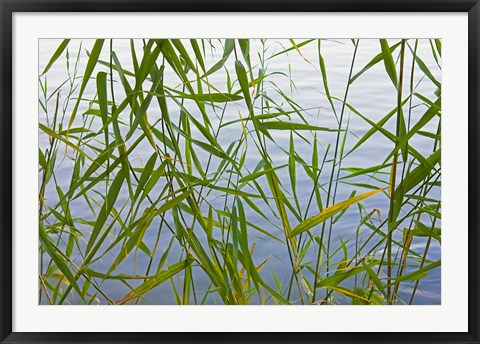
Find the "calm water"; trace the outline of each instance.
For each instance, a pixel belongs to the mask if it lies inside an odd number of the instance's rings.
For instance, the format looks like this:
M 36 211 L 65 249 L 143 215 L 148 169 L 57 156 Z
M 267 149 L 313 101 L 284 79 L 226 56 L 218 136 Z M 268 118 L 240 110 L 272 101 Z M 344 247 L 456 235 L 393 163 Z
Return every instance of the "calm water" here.
M 268 80 L 276 83 L 265 83 L 265 92 L 282 107 L 290 108 L 277 92 L 276 87 L 283 91 L 303 109 L 310 109 L 304 113 L 312 124 L 324 127 L 335 128 L 337 123 L 324 92 L 323 82 L 319 70 L 317 44 L 313 42 L 301 48 L 302 57 L 294 50 L 268 61 L 267 72 L 281 72 L 270 76 Z M 347 102 L 375 123 L 396 107 L 396 92 L 384 68 L 383 63 L 379 63 L 358 79 L 350 86 Z M 350 40 L 325 40 L 321 44 L 327 70 L 330 94 L 343 100 L 354 48 Z M 291 271 L 285 246 L 258 232 L 252 231 L 250 241 L 258 243 L 253 258 L 257 264 L 268 258 L 269 264 L 260 272 L 267 283 L 274 285 L 270 266 L 285 283 L 289 280 Z M 393 143 L 378 133 L 342 162 L 342 167 L 369 167 L 381 164 L 392 149 Z M 338 247 L 341 238 L 348 241 L 349 257 L 355 250 L 355 235 L 360 219 L 357 206 L 352 206 L 334 226 L 332 234 L 332 248 Z M 421 281 L 415 300 L 416 304 L 440 304 L 440 269 L 429 271 L 429 276 Z M 268 141 L 268 150 L 275 166 L 288 163 L 288 155 L 282 149 L 289 150 L 289 131 L 272 131 L 276 144 Z M 344 152 L 349 151 L 371 126 L 347 108 L 344 115 L 349 121 L 349 131 Z M 378 40 L 360 40 L 354 67 L 354 74 L 362 68 L 381 51 Z M 48 93 L 50 94 L 68 78 L 66 61 L 62 56 L 48 72 Z M 135 260 L 133 252 L 128 260 L 120 265 L 114 273 L 135 274 L 144 274 L 148 261 L 146 255 L 138 255 Z M 87 58 L 84 50 L 91 50 L 93 40 L 72 40 L 69 45 L 70 65 L 71 71 L 82 41 L 79 75 L 83 74 Z M 297 168 L 297 192 L 303 209 L 307 203 L 312 189 L 312 181 L 301 168 Z M 153 304 L 175 303 L 171 293 L 169 283 L 164 283 L 146 296 L 145 302 Z M 66 191 L 69 186 L 73 163 L 68 159 L 57 159 L 56 173 L 58 185 Z M 113 47 L 125 70 L 133 70 L 129 40 L 115 40 Z M 418 54 L 433 73 L 437 80 L 441 80 L 441 72 L 432 55 L 428 41 L 420 41 Z M 41 72 L 59 44 L 60 40 L 39 40 L 39 71 Z M 389 202 L 386 196 L 380 195 L 363 201 L 366 210 L 379 209 L 382 221 L 387 218 Z M 76 199 L 70 206 L 74 217 L 81 217 L 88 221 L 95 219 L 83 199 Z M 150 146 L 144 143 L 135 150 L 135 157 L 130 161 L 135 166 L 142 168 L 153 152 Z M 334 145 L 336 133 L 318 132 L 319 147 L 319 162 L 323 159 L 328 144 Z M 281 237 L 278 229 L 253 211 L 247 214 L 247 220 Z M 312 148 L 308 140 L 295 139 L 295 150 L 307 163 L 311 162 Z M 227 132 L 220 132 L 219 141 L 225 150 L 234 138 L 239 138 L 241 126 L 229 126 Z M 247 113 L 242 102 L 233 102 L 226 107 L 224 122 L 238 119 L 238 112 Z M 428 156 L 433 150 L 432 140 L 416 137 L 409 143 L 421 153 Z M 68 82 L 60 88 L 65 115 L 63 122 L 66 128 L 74 101 L 66 102 L 69 89 Z M 121 297 L 128 291 L 117 283 L 105 281 L 103 285 L 113 300 Z M 291 46 L 289 40 L 271 40 L 264 56 L 269 56 Z M 337 202 L 348 198 L 354 188 L 361 193 L 369 190 L 340 183 L 337 192 Z M 436 88 L 426 77 L 419 84 L 415 91 L 432 99 Z M 226 72 L 219 71 L 208 78 L 209 82 L 226 93 Z M 160 223 L 158 219 L 154 220 L 143 241 L 149 246 L 153 246 Z M 91 267 L 97 271 L 106 271 L 116 256 L 109 253 Z M 215 41 L 217 47 L 210 50 L 206 64 L 211 66 L 220 59 L 223 51 Z M 194 277 L 196 290 L 207 290 L 209 281 L 198 270 Z M 404 98 L 407 94 L 411 67 L 411 55 L 407 49 L 405 65 L 405 85 Z M 51 182 L 46 193 L 47 204 L 54 205 L 59 198 Z M 440 258 L 440 247 L 434 240 L 428 254 L 429 259 L 436 260 Z M 209 199 L 214 206 L 223 207 L 224 198 L 221 193 L 212 193 Z M 92 100 L 95 96 L 96 91 L 93 79 L 86 88 L 83 98 Z M 247 154 L 246 168 L 254 169 L 259 160 L 258 154 Z M 167 68 L 165 77 L 166 83 L 172 87 L 179 84 L 173 72 Z M 287 168 L 277 170 L 280 181 L 287 187 L 290 183 Z M 255 49 L 260 52 L 262 44 L 256 39 L 251 46 L 252 66 L 257 62 Z M 149 118 L 151 123 L 158 119 L 159 111 L 156 102 L 152 102 Z M 420 105 L 412 111 L 412 124 L 416 122 L 426 109 Z M 416 237 L 412 249 L 422 253 L 426 241 Z M 360 183 L 370 183 L 383 187 L 387 186 L 364 177 L 345 181 Z M 320 180 L 320 184 L 327 185 L 331 166 L 327 164 Z M 79 110 L 74 127 L 83 125 L 81 114 L 87 109 L 84 101 Z M 42 150 L 48 147 L 48 137 L 40 132 L 39 145 Z M 404 282 L 401 296 L 410 296 L 412 283 Z M 115 87 L 117 102 L 121 101 L 124 92 L 119 82 Z M 363 242 L 371 232 L 369 228 L 362 228 L 358 241 Z M 170 239 L 166 233 L 161 236 L 160 249 L 165 249 Z M 235 72 L 232 55 L 226 66 L 234 79 Z M 172 119 L 178 118 L 178 110 L 169 99 Z M 108 43 L 105 42 L 101 59 L 108 61 Z M 423 130 L 434 131 L 437 123 L 434 119 Z M 395 121 L 393 117 L 385 127 L 394 133 Z M 219 121 L 215 113 L 210 113 L 212 123 L 215 128 Z M 55 106 L 54 95 L 48 103 L 50 114 Z M 205 152 L 198 149 L 199 159 L 208 158 Z M 209 171 L 215 171 L 218 164 L 213 159 Z M 128 199 L 127 189 L 123 188 L 120 198 Z M 94 75 L 101 70 L 108 71 L 106 67 L 97 66 Z M 45 123 L 45 114 L 40 110 L 40 122 Z M 340 115 L 341 103 L 336 102 L 336 110 Z M 311 208 L 309 216 L 316 213 L 319 209 Z M 177 258 L 173 252 L 170 258 L 173 264 Z M 293 216 L 290 221 L 293 225 L 299 222 Z M 137 42 L 137 49 L 140 55 L 141 42 Z M 341 251 L 334 261 L 341 261 Z M 340 176 L 348 175 L 348 171 L 342 171 Z M 419 83 L 420 78 L 414 77 L 415 84 Z M 334 155 L 331 147 L 329 157 Z M 419 104 L 418 99 L 414 99 L 414 104 Z M 260 206 L 262 210 L 269 210 L 264 206 Z M 297 43 L 304 40 L 296 39 Z

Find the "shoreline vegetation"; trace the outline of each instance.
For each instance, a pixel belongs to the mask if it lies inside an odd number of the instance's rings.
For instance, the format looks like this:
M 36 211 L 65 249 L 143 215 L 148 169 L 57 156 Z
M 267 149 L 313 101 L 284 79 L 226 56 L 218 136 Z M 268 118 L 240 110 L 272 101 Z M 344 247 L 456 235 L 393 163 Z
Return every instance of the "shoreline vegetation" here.
M 117 40 L 97 39 L 90 44 L 65 38 L 45 61 L 40 60 L 39 88 L 39 304 L 185 304 L 404 305 L 415 304 L 431 272 L 440 273 L 441 259 L 431 251 L 441 249 L 441 82 L 434 76 L 441 72 L 441 40 L 431 39 L 374 40 L 378 48 L 366 64 L 358 61 L 365 40 L 352 39 L 332 43 L 346 45 L 350 52 L 342 92 L 332 90 L 335 74 L 329 69 L 327 39 L 285 39 L 279 44 L 269 39 L 165 39 L 125 40 L 120 53 Z M 350 95 L 361 79 L 367 80 L 379 67 L 385 80 L 384 92 L 395 99 L 395 107 L 377 119 L 359 109 Z M 298 80 L 292 72 L 289 57 L 298 59 L 318 75 L 315 86 L 319 91 L 315 106 L 307 108 L 295 99 Z M 373 165 L 355 167 L 345 162 L 354 157 L 368 162 L 369 143 L 377 141 L 386 148 Z M 433 68 L 418 51 L 426 46 L 431 61 Z M 61 66 L 61 81 L 50 74 Z M 425 84 L 435 92 L 419 91 Z M 363 131 L 354 127 L 361 122 Z

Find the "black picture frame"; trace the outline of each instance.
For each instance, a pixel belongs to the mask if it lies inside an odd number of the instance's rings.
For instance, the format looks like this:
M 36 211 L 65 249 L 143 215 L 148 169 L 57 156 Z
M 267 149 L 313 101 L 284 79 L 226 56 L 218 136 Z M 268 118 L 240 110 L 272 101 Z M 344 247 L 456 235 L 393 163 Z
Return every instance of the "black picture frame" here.
M 41 342 L 84 343 L 108 343 L 112 342 L 131 343 L 184 343 L 207 342 L 266 343 L 280 342 L 319 343 L 323 342 L 348 343 L 362 342 L 431 343 L 480 343 L 479 330 L 480 319 L 479 314 L 479 251 L 480 243 L 478 231 L 479 225 L 479 202 L 480 188 L 478 183 L 480 130 L 479 122 L 480 46 L 480 7 L 479 0 L 355 0 L 230 0 L 142 0 L 138 1 L 120 0 L 0 0 L 1 35 L 0 44 L 0 162 L 0 336 L 0 343 L 37 343 Z M 469 265 L 468 270 L 468 333 L 381 333 L 317 333 L 313 332 L 301 333 L 116 333 L 85 332 L 81 333 L 52 333 L 12 332 L 12 236 L 13 232 L 12 215 L 12 148 L 12 17 L 15 12 L 182 12 L 186 8 L 195 12 L 272 12 L 328 12 L 468 12 L 468 137 L 469 151 L 468 246 Z

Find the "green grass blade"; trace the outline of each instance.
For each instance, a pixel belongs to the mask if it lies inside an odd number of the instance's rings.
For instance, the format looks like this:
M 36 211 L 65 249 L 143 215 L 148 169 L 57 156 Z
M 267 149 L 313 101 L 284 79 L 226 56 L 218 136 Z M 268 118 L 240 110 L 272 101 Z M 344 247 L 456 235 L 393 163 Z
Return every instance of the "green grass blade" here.
M 187 259 L 172 265 L 166 270 L 161 271 L 155 275 L 155 277 L 149 279 L 145 282 L 115 302 L 117 304 L 124 304 L 141 297 L 154 288 L 166 281 L 170 279 L 174 276 L 188 267 L 192 263 L 192 259 Z
M 384 59 L 384 56 L 383 51 L 377 55 L 363 68 L 353 76 L 350 80 L 350 84 L 354 82 L 354 81 L 368 70 Z M 392 54 L 395 49 L 402 43 L 400 41 L 389 48 L 390 54 Z
M 85 251 L 87 255 L 93 246 L 97 237 L 103 229 L 103 227 L 113 207 L 121 189 L 125 178 L 123 173 L 118 173 L 110 186 L 108 193 L 106 196 L 104 204 L 98 213 L 98 217 L 96 221 L 90 237 L 86 247 Z
M 93 72 L 99 57 L 104 43 L 104 39 L 97 39 L 93 47 L 91 52 L 87 63 L 82 81 L 77 98 L 77 100 L 72 111 L 68 127 L 70 129 L 75 119 L 78 108 L 87 84 Z
M 349 199 L 328 207 L 318 214 L 314 216 L 308 218 L 291 230 L 290 237 L 298 235 L 323 222 L 330 218 L 341 211 L 362 200 L 372 196 L 384 190 L 385 189 L 378 189 L 373 191 L 372 191 L 353 197 Z
M 70 39 L 64 39 L 54 53 L 41 74 L 39 75 L 41 76 L 48 72 L 48 71 L 52 66 L 55 62 L 60 56 L 66 48 L 68 45 L 70 41 Z
M 278 121 L 274 122 L 270 121 L 268 122 L 262 122 L 258 124 L 259 128 L 266 130 L 304 130 L 321 131 L 325 131 L 334 132 L 339 131 L 336 129 L 331 129 L 323 127 L 320 127 L 312 125 L 300 123 L 286 122 Z
M 397 75 L 395 65 L 390 48 L 386 39 L 380 39 L 380 43 L 382 51 L 385 69 L 391 80 L 396 89 L 398 84 L 397 78 Z
M 57 251 L 57 249 L 55 245 L 48 236 L 42 224 L 40 224 L 39 230 L 39 234 L 40 242 L 46 251 L 55 263 L 59 269 L 75 290 L 81 298 L 85 301 L 82 292 L 77 283 L 77 282 L 64 259 L 62 257 Z

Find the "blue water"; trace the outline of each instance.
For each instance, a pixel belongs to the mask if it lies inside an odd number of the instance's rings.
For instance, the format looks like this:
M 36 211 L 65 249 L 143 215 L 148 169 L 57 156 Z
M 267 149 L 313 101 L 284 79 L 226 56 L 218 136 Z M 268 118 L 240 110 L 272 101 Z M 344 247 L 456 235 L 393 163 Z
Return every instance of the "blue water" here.
M 295 49 L 267 61 L 266 69 L 269 76 L 262 91 L 271 99 L 271 106 L 291 110 L 292 106 L 278 93 L 278 89 L 295 102 L 294 106 L 308 110 L 301 113 L 311 124 L 336 129 L 337 121 L 326 96 L 319 65 L 317 43 L 313 42 L 300 48 L 301 56 Z M 397 106 L 396 91 L 385 70 L 383 63 L 378 63 L 349 86 L 347 102 L 371 121 L 377 122 Z M 285 244 L 276 241 L 250 228 L 249 244 L 256 243 L 253 259 L 256 264 L 269 260 L 260 273 L 268 285 L 275 286 L 272 269 L 284 286 L 291 277 L 291 269 Z M 322 40 L 321 49 L 327 71 L 330 94 L 340 99 L 344 98 L 354 47 L 350 40 Z M 342 168 L 354 167 L 363 168 L 382 164 L 392 149 L 394 144 L 378 131 L 357 150 L 342 161 Z M 347 242 L 348 258 L 353 255 L 360 216 L 358 206 L 352 206 L 333 227 L 331 245 L 333 251 L 343 242 Z M 441 274 L 439 268 L 429 271 L 429 276 L 421 280 L 414 304 L 441 304 Z M 319 182 L 323 188 L 322 199 L 325 205 L 336 133 L 317 131 L 319 163 L 323 160 L 327 147 L 331 145 Z M 267 148 L 275 167 L 288 163 L 288 155 L 290 131 L 270 131 L 275 141 L 267 141 Z M 344 152 L 349 152 L 358 141 L 372 126 L 345 107 L 343 122 L 349 124 Z M 230 103 L 214 112 L 208 108 L 207 112 L 214 128 L 218 127 L 221 115 L 224 110 L 223 123 L 247 116 L 247 109 L 241 101 Z M 363 40 L 359 43 L 353 70 L 354 75 L 381 51 L 378 40 Z M 267 220 L 251 209 L 245 203 L 246 219 L 283 240 L 280 220 L 272 216 Z M 115 273 L 144 275 L 149 258 L 140 252 L 134 253 L 115 270 Z M 47 73 L 49 95 L 68 78 L 66 61 L 62 56 Z M 144 299 L 147 304 L 175 304 L 171 284 L 167 282 L 152 290 Z M 314 186 L 302 167 L 297 165 L 297 195 L 303 212 Z M 56 181 L 63 191 L 69 188 L 73 162 L 68 158 L 57 158 Z M 420 40 L 417 53 L 433 73 L 437 80 L 441 81 L 441 72 L 435 61 L 428 40 Z M 382 222 L 388 216 L 389 201 L 387 195 L 379 194 L 362 202 L 366 213 L 378 208 Z M 313 134 L 302 130 L 305 140 L 295 137 L 295 151 L 307 164 L 311 164 Z M 421 79 L 422 72 L 416 67 L 414 77 L 415 92 L 435 100 L 436 86 L 427 78 Z M 115 40 L 113 47 L 124 69 L 133 71 L 129 40 Z M 221 129 L 218 140 L 224 150 L 242 135 L 240 122 Z M 60 40 L 40 40 L 39 67 L 41 72 L 59 44 Z M 96 219 L 82 197 L 70 203 L 71 216 L 91 221 Z M 148 143 L 142 142 L 129 159 L 134 167 L 142 167 L 154 151 Z M 75 99 L 66 102 L 70 87 L 68 82 L 60 88 L 64 128 L 68 123 Z M 117 300 L 128 292 L 128 288 L 115 281 L 105 281 L 102 286 L 112 300 Z M 409 143 L 424 156 L 431 155 L 434 140 L 418 135 Z M 335 202 L 346 200 L 354 189 L 359 194 L 370 190 L 340 182 L 338 188 Z M 288 40 L 267 40 L 265 56 L 270 56 L 292 46 Z M 206 66 L 211 66 L 220 59 L 223 51 L 218 40 L 212 40 L 212 48 L 208 47 Z M 260 156 L 255 148 L 253 140 L 249 139 L 249 149 L 246 157 L 245 168 L 252 171 L 260 160 Z M 209 77 L 208 82 L 222 92 L 226 92 L 227 77 L 225 71 L 220 70 Z M 145 236 L 144 242 L 152 251 L 160 226 L 160 219 L 155 218 Z M 106 271 L 119 251 L 113 250 L 89 267 L 97 271 Z M 158 251 L 152 265 L 154 273 L 161 255 L 170 242 L 171 236 L 167 230 L 162 230 Z M 194 272 L 195 289 L 200 295 L 210 287 L 206 276 L 197 268 Z M 408 95 L 412 58 L 407 49 L 405 66 L 403 98 Z M 86 50 L 91 51 L 93 40 L 82 40 L 79 76 L 83 73 L 87 60 Z M 291 189 L 288 167 L 276 170 L 288 198 Z M 207 198 L 211 205 L 221 209 L 225 201 L 225 195 L 215 190 Z M 70 71 L 73 70 L 76 55 L 80 48 L 80 40 L 72 40 L 69 45 Z M 343 181 L 353 183 L 369 183 L 383 188 L 388 185 L 367 177 L 355 177 Z M 259 40 L 251 40 L 252 66 L 258 63 L 257 53 L 262 54 L 262 46 Z M 52 207 L 59 200 L 52 181 L 46 193 L 46 203 Z M 166 68 L 165 83 L 180 90 L 179 81 L 171 69 Z M 427 258 L 434 261 L 441 257 L 440 245 L 433 240 Z M 148 114 L 150 123 L 155 122 L 161 114 L 156 101 L 152 101 Z M 87 109 L 87 102 L 81 102 L 73 127 L 83 126 L 83 114 Z M 406 281 L 402 285 L 399 296 L 407 301 L 415 282 Z M 426 110 L 424 104 L 413 108 L 411 120 L 412 126 Z M 83 98 L 94 99 L 96 91 L 93 79 L 86 87 Z M 180 247 L 175 245 L 169 255 L 168 263 L 174 264 L 180 257 Z M 178 122 L 178 107 L 170 98 L 168 104 L 173 122 Z M 361 245 L 372 232 L 368 227 L 362 226 L 357 240 Z M 411 248 L 423 253 L 426 239 L 416 237 Z M 128 190 L 124 187 L 116 204 L 117 209 L 128 201 Z M 116 103 L 123 101 L 124 91 L 119 82 L 115 84 Z M 39 146 L 43 151 L 48 147 L 48 137 L 40 131 Z M 234 59 L 232 55 L 225 66 L 235 80 Z M 195 149 L 205 168 L 208 154 L 200 149 Z M 312 245 L 304 261 L 315 261 L 316 252 Z M 209 174 L 217 170 L 219 160 L 213 157 L 209 166 Z M 439 122 L 433 119 L 423 130 L 434 132 Z M 197 113 L 195 102 L 186 100 L 185 107 L 193 113 Z M 48 102 L 50 121 L 55 105 L 55 95 Z M 108 40 L 106 42 L 100 59 L 108 61 Z M 395 116 L 384 127 L 395 133 Z M 257 204 L 265 214 L 273 214 L 261 200 Z M 341 249 L 331 260 L 340 263 L 344 253 Z M 264 177 L 258 179 L 268 196 L 269 188 Z M 318 213 L 319 209 L 314 205 L 309 208 L 308 217 Z M 334 104 L 338 116 L 342 109 L 342 103 L 337 100 Z M 78 230 L 89 231 L 92 227 L 78 223 Z M 343 282 L 342 286 L 353 288 L 354 279 Z M 220 303 L 218 297 L 208 296 L 208 303 Z M 45 113 L 39 108 L 40 122 L 46 123 Z M 289 219 L 293 228 L 299 222 L 292 214 Z M 156 196 L 164 186 L 160 184 L 151 191 Z M 141 57 L 141 41 L 136 41 L 136 49 Z M 300 122 L 298 114 L 292 113 L 291 121 Z M 339 303 L 348 303 L 349 297 L 335 299 Z M 107 67 L 97 66 L 94 75 L 101 70 L 108 72 Z M 194 138 L 203 138 L 192 126 Z M 92 128 L 99 128 L 100 119 L 96 118 Z M 378 174 L 378 178 L 387 182 L 388 175 Z M 241 191 L 258 193 L 247 186 Z M 394 236 L 400 241 L 402 236 L 400 229 Z M 413 105 L 421 104 L 418 98 L 413 97 Z M 348 175 L 348 171 L 342 170 L 339 178 Z M 313 236 L 321 234 L 318 228 L 312 231 Z M 101 195 L 96 195 L 96 200 L 102 205 Z M 292 288 L 293 300 L 299 294 Z M 135 141 L 135 136 L 127 142 L 127 146 Z M 229 196 L 227 205 L 231 205 L 233 197 Z M 323 297 L 325 291 L 319 290 L 319 297 Z M 238 84 L 233 84 L 234 92 L 239 88 Z M 209 209 L 205 206 L 202 210 L 205 215 Z M 382 250 L 378 250 L 376 257 L 380 258 Z M 128 112 L 122 118 L 128 122 Z M 105 186 L 96 189 L 101 194 Z M 132 287 L 141 282 L 129 282 Z M 304 40 L 295 38 L 297 45 Z M 430 197 L 441 197 L 433 192 Z M 379 224 L 376 214 L 374 223 Z M 99 297 L 101 304 L 106 300 Z M 436 227 L 442 227 L 437 220 Z M 369 244 L 363 253 L 368 252 Z

